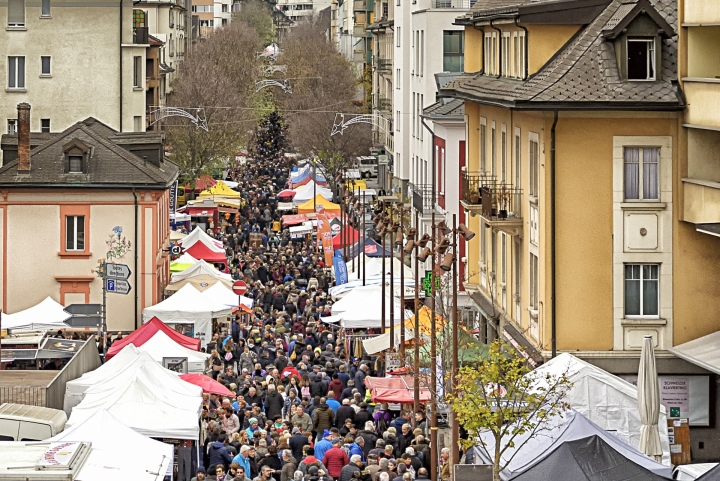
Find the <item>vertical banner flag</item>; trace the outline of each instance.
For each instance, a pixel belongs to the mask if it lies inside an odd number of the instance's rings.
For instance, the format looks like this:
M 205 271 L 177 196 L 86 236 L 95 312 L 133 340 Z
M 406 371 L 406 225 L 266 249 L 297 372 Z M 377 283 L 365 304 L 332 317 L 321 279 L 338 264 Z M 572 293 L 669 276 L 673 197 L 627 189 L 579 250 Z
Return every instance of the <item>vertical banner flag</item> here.
M 169 203 L 169 210 L 170 214 L 176 213 L 177 203 L 178 182 L 177 180 L 170 186 Z
M 336 281 L 336 285 L 340 285 L 344 284 L 348 282 L 348 277 L 347 266 L 342 256 L 338 250 L 338 255 L 333 256 L 333 263 Z
M 328 268 L 333 262 L 333 256 L 334 252 L 331 233 L 330 224 L 327 218 L 324 214 L 317 214 L 317 234 L 318 238 L 322 243 L 322 249 L 324 254 L 325 264 Z

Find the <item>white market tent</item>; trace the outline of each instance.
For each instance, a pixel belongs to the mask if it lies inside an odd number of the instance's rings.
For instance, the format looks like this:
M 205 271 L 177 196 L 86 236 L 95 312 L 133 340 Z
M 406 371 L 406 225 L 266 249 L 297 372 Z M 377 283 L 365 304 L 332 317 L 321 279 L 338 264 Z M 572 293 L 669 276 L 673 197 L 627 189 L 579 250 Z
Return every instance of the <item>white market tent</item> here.
M 232 307 L 237 307 L 240 303 L 240 297 L 231 290 L 226 287 L 223 283 L 219 281 L 201 293 L 202 295 L 219 304 Z
M 194 324 L 195 337 L 201 338 L 204 344 L 210 343 L 212 336 L 212 319 L 231 315 L 231 308 L 223 304 L 216 302 L 205 296 L 190 284 L 186 284 L 172 296 L 157 304 L 143 310 L 143 323 L 155 317 L 166 323 L 175 324 Z
M 568 353 L 563 353 L 529 373 L 541 380 L 547 375 L 558 377 L 565 374 L 573 384 L 565 399 L 572 408 L 606 431 L 614 431 L 618 437 L 637 449 L 639 444 L 641 422 L 638 409 L 638 397 L 637 388 L 630 383 Z M 667 416 L 665 407 L 661 406 L 659 421 L 660 438 L 663 451 L 663 464 L 670 465 L 670 452 L 667 428 Z
M 363 282 L 361 278 L 360 280 L 353 280 L 346 283 L 331 287 L 328 292 L 333 300 L 334 301 L 341 299 L 351 292 L 354 288 L 363 287 Z M 414 298 L 416 285 L 415 280 L 405 278 L 405 298 Z M 373 276 L 367 276 L 365 280 L 365 286 L 376 285 L 382 287 L 382 276 L 378 275 Z M 393 280 L 393 284 L 396 297 L 400 297 L 400 278 L 396 276 Z M 386 289 L 389 285 L 389 275 L 386 279 Z M 420 296 L 424 298 L 424 292 L 420 290 Z
M 105 409 L 99 409 L 84 421 L 47 440 L 49 442 L 92 442 L 92 451 L 81 472 L 78 481 L 86 481 L 102 479 L 104 481 L 124 481 L 128 480 L 155 481 L 160 479 L 156 473 L 172 473 L 174 452 L 172 445 L 151 439 L 135 431 L 121 422 Z
M 212 238 L 202 229 L 196 226 L 191 233 L 181 240 L 178 241 L 182 246 L 185 251 L 198 242 L 200 242 L 213 252 L 222 253 L 224 254 L 225 252 L 222 242 Z
M 366 257 L 365 262 L 365 276 L 382 276 L 383 271 L 382 266 L 383 262 L 381 257 Z M 405 280 L 414 280 L 414 272 L 412 268 L 404 264 L 397 258 L 392 257 L 392 263 L 393 275 L 399 279 L 400 275 L 400 269 L 404 269 L 404 276 Z M 362 259 L 356 258 L 354 264 L 351 259 L 347 264 L 348 280 L 362 279 L 362 271 L 359 269 L 362 264 Z M 385 271 L 388 278 L 391 271 L 390 258 L 386 256 L 385 263 Z
M 172 264 L 171 265 L 175 264 L 186 265 L 193 265 L 200 261 L 189 254 L 185 253 L 184 253 L 179 257 L 170 263 Z
M 199 416 L 202 400 L 201 391 L 197 396 L 197 405 L 192 409 L 182 409 L 172 394 L 166 393 L 165 386 L 151 383 L 143 375 L 129 379 L 123 383 L 116 383 L 113 390 L 94 393 L 87 393 L 82 402 L 74 407 L 65 427 L 73 427 L 83 422 L 90 417 L 98 410 L 104 408 L 121 422 L 141 434 L 151 437 L 199 440 Z
M 332 319 L 320 318 L 325 322 L 339 322 L 343 328 L 374 328 L 382 326 L 382 286 L 377 284 L 372 286 L 358 287 L 332 306 Z M 401 306 L 398 298 L 392 298 L 394 305 L 394 323 L 398 325 L 401 321 Z M 386 293 L 385 312 L 386 326 L 390 327 L 390 315 L 391 297 L 388 289 Z M 412 316 L 412 312 L 406 310 L 404 319 L 407 319 Z
M 124 371 L 130 369 L 135 369 L 137 365 L 144 363 L 149 363 L 158 364 L 149 355 L 145 354 L 141 356 L 142 352 L 137 349 L 133 344 L 128 344 L 116 355 L 96 369 L 92 371 L 84 373 L 81 377 L 66 383 L 66 391 L 64 401 L 64 411 L 69 415 L 72 408 L 82 400 L 84 394 L 89 388 L 106 380 L 114 378 Z
M 533 436 L 530 432 L 513 437 L 515 447 L 507 447 L 502 455 L 502 463 L 508 465 L 500 474 L 503 481 L 516 477 L 547 457 L 564 442 L 582 439 L 591 436 L 596 435 L 606 443 L 630 461 L 660 476 L 671 479 L 671 467 L 656 462 L 623 441 L 618 437 L 604 430 L 574 410 L 571 409 L 546 421 L 546 427 L 540 434 Z M 480 433 L 478 443 L 484 443 L 488 452 L 493 453 L 495 448 L 495 441 L 491 432 L 487 431 Z M 484 449 L 480 447 L 475 447 L 473 462 L 477 464 L 493 464 L 488 457 Z
M 206 274 L 211 276 L 219 280 L 225 280 L 232 281 L 232 275 L 218 271 L 215 267 L 203 260 L 197 260 L 196 263 L 187 269 L 181 272 L 173 273 L 171 276 L 171 283 L 175 283 L 184 280 Z
M 70 318 L 71 314 L 65 311 L 63 306 L 48 296 L 48 297 L 38 304 L 22 311 L 12 314 L 1 313 L 2 319 L 1 325 L 3 329 L 14 330 L 50 330 L 65 329 L 71 327 L 63 322 Z
M 295 189 L 296 194 L 293 198 L 293 203 L 297 205 L 308 201 L 314 198 L 315 194 L 320 195 L 328 201 L 332 201 L 333 195 L 330 189 L 316 184 L 312 179 L 308 183 Z
M 136 348 L 140 351 L 148 353 L 152 359 L 159 363 L 163 363 L 163 358 L 188 358 L 188 373 L 203 373 L 205 370 L 205 364 L 210 354 L 200 352 L 189 349 L 179 344 L 163 332 L 158 331 L 147 342 Z
M 718 331 L 707 335 L 668 349 L 673 354 L 691 363 L 701 367 L 716 374 L 720 374 L 720 335 L 720 331 Z

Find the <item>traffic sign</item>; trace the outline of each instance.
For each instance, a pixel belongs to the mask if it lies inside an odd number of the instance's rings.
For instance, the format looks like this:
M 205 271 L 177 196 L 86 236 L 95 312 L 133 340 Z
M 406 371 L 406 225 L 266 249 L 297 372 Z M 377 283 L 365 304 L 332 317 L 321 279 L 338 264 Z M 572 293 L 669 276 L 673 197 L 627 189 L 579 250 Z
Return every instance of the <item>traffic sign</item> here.
M 106 288 L 107 292 L 111 293 L 127 295 L 131 291 L 131 286 L 129 282 L 125 280 L 117 279 L 106 279 Z
M 121 264 L 117 264 L 107 263 L 106 266 L 107 277 L 117 279 L 122 279 L 124 280 L 129 278 L 131 274 L 131 270 L 127 265 Z
M 177 245 L 173 245 L 170 249 L 170 253 L 175 256 L 177 256 L 181 255 L 183 250 L 181 246 L 176 244 Z
M 241 280 L 240 280 L 233 282 L 232 288 L 233 292 L 238 295 L 240 296 L 244 295 L 247 291 L 247 286 L 245 282 Z

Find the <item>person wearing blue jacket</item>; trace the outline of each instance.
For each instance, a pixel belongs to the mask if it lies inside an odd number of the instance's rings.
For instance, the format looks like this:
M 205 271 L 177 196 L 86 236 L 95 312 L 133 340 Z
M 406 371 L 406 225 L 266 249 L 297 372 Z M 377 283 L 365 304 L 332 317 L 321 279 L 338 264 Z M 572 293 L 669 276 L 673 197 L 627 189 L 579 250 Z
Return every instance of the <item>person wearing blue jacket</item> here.
M 242 445 L 239 454 L 232 459 L 232 463 L 238 463 L 239 466 L 243 468 L 246 476 L 249 477 L 251 470 L 248 451 L 249 452 L 251 448 L 247 445 Z
M 232 458 L 229 453 L 226 446 L 227 442 L 227 436 L 224 432 L 218 436 L 218 440 L 211 444 L 208 450 L 209 458 L 209 462 L 208 469 L 210 472 L 214 472 L 216 466 L 220 465 L 224 466 L 225 472 L 228 472 L 228 468 L 232 460 Z
M 355 441 L 349 447 L 349 456 L 358 455 L 363 463 L 365 462 L 365 456 L 363 448 L 364 442 L 364 438 L 360 436 L 356 436 Z
M 323 435 L 323 437 L 314 447 L 316 459 L 322 460 L 326 452 L 333 447 L 332 441 L 333 437 L 337 437 L 329 430 L 325 429 Z

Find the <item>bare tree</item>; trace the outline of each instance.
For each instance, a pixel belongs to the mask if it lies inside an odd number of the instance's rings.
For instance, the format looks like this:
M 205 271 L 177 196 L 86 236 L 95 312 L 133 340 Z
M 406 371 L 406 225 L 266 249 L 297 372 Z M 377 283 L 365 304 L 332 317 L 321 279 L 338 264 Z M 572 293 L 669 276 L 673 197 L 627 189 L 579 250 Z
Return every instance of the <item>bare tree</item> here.
M 287 120 L 294 148 L 304 155 L 319 157 L 327 179 L 332 179 L 341 171 L 350 167 L 357 156 L 368 154 L 371 143 L 371 130 L 369 124 L 358 124 L 350 127 L 342 134 L 330 136 L 337 113 L 362 113 L 362 98 L 360 87 L 351 65 L 334 47 L 321 26 L 311 22 L 304 22 L 291 29 L 281 45 L 281 54 L 277 64 L 287 65 L 287 71 L 281 77 L 288 79 L 292 86 L 292 93 L 277 92 L 276 99 Z
M 181 65 L 178 78 L 173 85 L 173 92 L 168 99 L 168 105 L 185 109 L 192 113 L 198 111 L 204 114 L 209 131 L 200 130 L 188 119 L 181 117 L 169 117 L 165 122 L 174 161 L 179 164 L 181 171 L 181 180 L 192 183 L 200 175 L 208 173 L 234 156 L 240 147 L 244 145 L 256 122 L 254 111 L 255 96 L 254 85 L 261 69 L 262 62 L 257 58 L 257 52 L 262 50 L 263 42 L 255 29 L 242 22 L 234 22 L 213 34 L 196 46 Z

